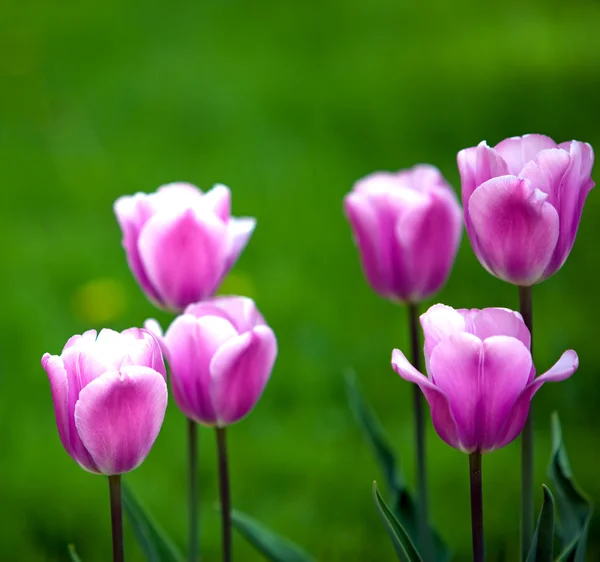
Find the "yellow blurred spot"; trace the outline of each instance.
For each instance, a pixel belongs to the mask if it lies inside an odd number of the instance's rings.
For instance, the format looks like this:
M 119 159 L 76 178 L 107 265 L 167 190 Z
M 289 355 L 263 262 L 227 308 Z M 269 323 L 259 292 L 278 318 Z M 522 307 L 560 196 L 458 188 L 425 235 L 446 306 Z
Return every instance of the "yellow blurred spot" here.
M 85 323 L 94 324 L 102 324 L 111 322 L 117 319 L 123 314 L 126 305 L 125 290 L 122 284 L 118 279 L 112 278 L 98 278 L 90 281 L 77 288 L 72 299 L 72 305 L 75 315 Z
M 256 294 L 255 287 L 250 277 L 240 272 L 235 272 L 227 275 L 218 292 L 219 295 L 232 295 L 245 296 L 254 299 L 256 298 Z

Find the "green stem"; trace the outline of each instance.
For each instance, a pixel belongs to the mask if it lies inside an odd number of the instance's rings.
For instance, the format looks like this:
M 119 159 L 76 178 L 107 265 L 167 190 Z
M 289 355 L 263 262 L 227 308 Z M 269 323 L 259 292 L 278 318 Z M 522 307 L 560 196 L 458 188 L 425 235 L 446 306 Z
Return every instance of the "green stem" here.
M 470 484 L 472 534 L 473 562 L 483 562 L 485 557 L 484 552 L 483 502 L 482 493 L 482 455 L 478 452 L 469 454 Z
M 418 534 L 420 549 L 424 562 L 433 562 L 432 542 L 428 514 L 428 497 L 426 451 L 426 440 L 424 416 L 424 395 L 418 386 L 414 384 L 413 394 L 416 455 L 416 464 L 418 495 Z M 409 302 L 408 309 L 412 358 L 412 363 L 416 370 L 421 371 L 421 349 L 419 333 L 419 313 L 418 304 Z
M 113 562 L 124 562 L 123 520 L 122 515 L 121 480 L 121 475 L 108 475 L 110 500 L 111 522 L 113 549 Z
M 226 428 L 216 427 L 216 432 L 218 455 L 219 477 L 220 498 L 221 502 L 222 530 L 223 562 L 231 562 L 232 551 L 231 536 L 231 508 L 229 478 L 226 444 Z
M 528 417 L 521 435 L 522 466 L 521 479 L 521 556 L 522 562 L 526 560 L 529 552 L 534 531 L 534 446 L 533 417 L 533 400 L 530 405 Z M 532 287 L 519 287 L 519 298 L 520 312 L 531 335 L 531 352 L 533 356 L 533 321 L 532 298 Z
M 199 544 L 199 527 L 198 504 L 198 461 L 197 438 L 197 425 L 195 421 L 187 418 L 188 430 L 188 471 L 188 491 L 189 495 L 188 499 L 189 519 L 189 562 L 196 562 L 199 558 L 198 554 Z

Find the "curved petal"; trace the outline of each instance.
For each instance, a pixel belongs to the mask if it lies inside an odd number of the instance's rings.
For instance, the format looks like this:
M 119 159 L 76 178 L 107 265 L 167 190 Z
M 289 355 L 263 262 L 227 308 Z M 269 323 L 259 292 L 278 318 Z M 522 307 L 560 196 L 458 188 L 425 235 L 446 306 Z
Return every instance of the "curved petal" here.
M 229 220 L 230 216 L 231 198 L 231 193 L 229 188 L 222 184 L 215 184 L 212 189 L 205 193 L 202 199 L 203 204 L 214 212 L 219 218 L 225 222 Z
M 564 150 L 569 150 L 571 165 L 565 174 L 560 185 L 556 206 L 560 217 L 560 231 L 558 243 L 550 264 L 545 273 L 545 277 L 552 275 L 564 264 L 574 244 L 586 197 L 595 184 L 591 178 L 591 173 L 594 160 L 593 148 L 587 143 L 572 141 L 559 146 Z
M 504 140 L 495 146 L 495 149 L 505 161 L 508 165 L 510 175 L 519 175 L 526 163 L 534 159 L 539 152 L 546 149 L 556 148 L 557 144 L 548 136 L 537 134 L 527 134 L 521 137 L 512 137 Z
M 140 254 L 148 275 L 160 295 L 160 302 L 169 308 L 175 310 L 181 310 L 189 304 L 203 299 L 213 294 L 224 270 L 227 257 L 226 225 L 212 213 L 201 212 L 197 209 L 191 208 L 180 214 L 158 213 L 147 223 L 141 233 L 139 241 Z
M 217 416 L 217 426 L 226 426 L 235 423 L 248 415 L 260 398 L 270 376 L 277 354 L 277 345 L 275 336 L 272 330 L 266 326 L 258 326 L 251 331 L 227 341 L 219 348 L 213 357 L 210 365 L 211 377 L 211 392 L 212 400 Z
M 197 205 L 202 206 L 204 195 L 201 189 L 194 185 L 188 182 L 174 182 L 163 185 L 157 189 L 157 191 L 149 196 L 154 212 L 180 213 L 187 209 Z
M 447 337 L 454 333 L 462 332 L 466 330 L 466 325 L 463 317 L 460 312 L 448 306 L 441 304 L 436 304 L 429 308 L 428 311 L 420 316 L 420 321 L 424 334 L 424 352 L 427 371 L 430 372 L 429 361 L 431 354 L 433 350 L 443 338 Z
M 546 202 L 546 194 L 532 187 L 528 181 L 511 176 L 504 176 L 487 181 L 476 189 L 469 202 L 469 211 L 474 230 L 477 236 L 479 247 L 478 259 L 492 273 L 498 277 L 513 284 L 527 286 L 538 282 L 550 260 L 558 239 L 559 225 L 558 215 L 553 206 Z
M 571 158 L 568 152 L 561 149 L 555 148 L 541 151 L 536 157 L 525 165 L 519 177 L 523 179 L 528 179 L 533 187 L 542 191 L 548 195 L 546 201 L 554 206 L 558 212 L 560 200 L 564 197 L 564 176 L 571 167 Z
M 140 256 L 138 242 L 141 230 L 145 224 L 153 214 L 153 207 L 148 195 L 141 193 L 131 196 L 124 196 L 116 200 L 113 209 L 123 235 L 122 243 L 128 263 L 134 277 L 140 285 L 142 289 L 151 299 L 158 301 L 159 297 L 147 274 Z
M 256 219 L 250 217 L 236 218 L 229 218 L 227 228 L 230 245 L 225 264 L 225 273 L 235 264 L 248 242 L 256 226 Z
M 91 472 L 99 472 L 81 441 L 75 427 L 73 412 L 69 410 L 69 386 L 67 372 L 61 357 L 45 353 L 42 359 L 42 365 L 48 376 L 50 384 L 58 432 L 62 444 L 68 454 L 85 469 Z
M 578 366 L 578 357 L 574 350 L 568 350 L 562 355 L 558 361 L 549 371 L 533 380 L 522 392 L 518 398 L 506 419 L 504 428 L 499 436 L 496 448 L 501 448 L 513 441 L 521 432 L 525 424 L 528 414 L 531 400 L 534 395 L 545 382 L 559 382 L 568 378 L 575 372 Z
M 409 169 L 400 171 L 395 174 L 396 181 L 417 191 L 429 191 L 434 187 L 441 187 L 447 189 L 451 189 L 439 169 L 432 165 L 428 164 L 418 164 Z
M 120 372 L 108 373 L 96 379 L 81 391 L 75 410 L 75 422 L 79 436 L 101 473 L 109 475 L 119 474 L 131 471 L 141 464 L 149 452 L 161 428 L 167 405 L 167 389 L 165 381 L 161 374 L 146 367 L 132 366 L 123 368 Z
M 360 193 L 354 192 L 347 195 L 344 200 L 344 206 L 346 214 L 352 228 L 356 243 L 358 247 L 364 273 L 368 281 L 375 291 L 381 294 L 389 293 L 391 283 L 385 274 L 386 270 L 383 265 L 384 255 L 383 241 L 380 234 L 380 228 L 376 209 L 368 197 Z
M 478 186 L 487 181 L 493 178 L 510 174 L 507 164 L 500 154 L 494 149 L 489 147 L 484 140 L 477 147 L 476 153 L 475 176 L 475 184 Z
M 460 207 L 453 192 L 449 189 L 429 190 L 429 201 L 426 205 L 409 207 L 401 216 L 396 225 L 395 233 L 398 244 L 403 247 L 404 260 L 411 279 L 409 301 L 420 301 L 437 292 L 445 283 L 452 267 L 457 252 L 462 230 L 462 215 Z
M 392 354 L 392 368 L 404 379 L 418 385 L 429 403 L 433 424 L 439 436 L 449 445 L 457 449 L 461 449 L 461 445 L 458 433 L 458 429 L 456 421 L 451 412 L 448 397 L 427 378 L 416 370 L 405 357 L 400 350 L 395 349 Z
M 478 417 L 478 437 L 479 447 L 482 452 L 488 452 L 498 447 L 498 442 L 501 437 L 506 420 L 511 413 L 512 408 L 520 394 L 527 385 L 532 367 L 532 361 L 530 352 L 523 343 L 515 338 L 506 336 L 492 336 L 483 341 L 483 375 L 480 390 L 480 403 Z
M 193 304 L 187 307 L 185 313 L 200 317 L 206 315 L 214 315 L 223 317 L 230 321 L 235 327 L 240 334 L 246 332 L 259 325 L 265 325 L 266 323 L 263 317 L 258 310 L 253 300 L 247 297 L 233 296 L 220 296 L 209 300 Z
M 86 348 L 91 344 L 95 343 L 97 336 L 97 331 L 92 329 L 85 332 L 81 335 L 75 335 L 70 338 L 69 339 L 63 348 L 63 352 L 69 348 L 77 346 L 79 347 Z
M 463 207 L 465 211 L 468 209 L 468 203 L 471 196 L 477 186 L 475 173 L 476 169 L 477 155 L 477 147 L 471 147 L 460 151 L 457 153 L 457 161 L 461 182 L 461 191 Z
M 160 373 L 166 379 L 166 370 L 159 339 L 149 330 L 135 328 L 131 328 L 121 333 L 127 337 L 133 337 L 127 357 L 122 365 L 129 365 L 146 366 Z
M 452 414 L 456 421 L 461 450 L 465 452 L 472 452 L 478 449 L 480 444 L 480 430 L 482 422 L 482 414 L 480 404 L 481 388 L 483 383 L 482 376 L 483 342 L 474 335 L 465 333 L 451 335 L 440 342 L 434 349 L 430 358 L 430 377 L 437 388 L 447 396 Z
M 488 308 L 481 310 L 474 309 L 470 311 L 466 310 L 459 310 L 458 312 L 464 315 L 467 331 L 475 335 L 482 340 L 494 336 L 507 336 L 515 338 L 522 342 L 527 349 L 530 349 L 531 343 L 531 336 L 529 331 L 524 322 L 520 313 L 504 308 Z
M 188 313 L 176 318 L 167 331 L 163 340 L 168 352 L 172 389 L 175 400 L 179 407 L 188 417 L 206 425 L 214 425 L 217 420 L 210 392 L 211 380 L 210 363 L 218 348 L 228 340 L 238 335 L 232 324 L 223 318 L 212 316 L 205 316 L 198 318 Z

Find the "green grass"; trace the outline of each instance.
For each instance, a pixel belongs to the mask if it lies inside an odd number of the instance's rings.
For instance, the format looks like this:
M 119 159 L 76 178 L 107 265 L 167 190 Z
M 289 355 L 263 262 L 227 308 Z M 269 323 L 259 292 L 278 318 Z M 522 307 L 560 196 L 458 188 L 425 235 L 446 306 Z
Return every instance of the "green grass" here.
M 390 369 L 391 349 L 406 346 L 406 312 L 381 300 L 366 286 L 340 202 L 355 180 L 376 169 L 399 169 L 421 161 L 437 164 L 457 189 L 456 151 L 485 139 L 493 144 L 516 133 L 545 132 L 560 141 L 575 138 L 600 146 L 599 4 L 593 0 L 481 3 L 473 1 L 276 2 L 228 0 L 163 4 L 122 1 L 48 3 L 34 0 L 0 7 L 0 143 L 2 188 L 0 231 L 3 247 L 0 383 L 1 472 L 0 487 L 0 560 L 65 561 L 68 543 L 74 543 L 83 562 L 106 562 L 110 552 L 107 483 L 84 472 L 63 452 L 56 430 L 48 383 L 39 361 L 45 351 L 58 353 L 69 336 L 92 327 L 126 328 L 158 314 L 135 285 L 126 264 L 111 203 L 122 194 L 153 190 L 163 183 L 184 179 L 206 188 L 219 181 L 232 187 L 234 214 L 257 216 L 258 229 L 223 290 L 252 295 L 279 337 L 280 353 L 270 384 L 253 415 L 230 431 L 234 505 L 302 545 L 319 560 L 371 562 L 394 556 L 371 500 L 372 480 L 380 477 L 346 404 L 342 372 L 351 365 L 397 447 L 410 482 L 414 484 L 409 386 Z M 597 403 L 600 348 L 597 343 L 600 200 L 591 192 L 575 247 L 562 272 L 535 289 L 536 362 L 542 372 L 568 347 L 578 350 L 582 368 L 569 382 L 545 387 L 536 399 L 536 479 L 540 506 L 549 447 L 549 414 L 558 408 L 575 474 L 597 503 L 600 498 Z M 184 418 L 171 403 L 164 427 L 147 461 L 126 479 L 181 547 L 186 540 Z M 433 518 L 461 560 L 469 557 L 467 457 L 442 443 L 429 427 Z M 516 560 L 519 511 L 519 451 L 516 443 L 483 459 L 488 550 Z M 437 300 L 459 307 L 517 306 L 517 290 L 489 276 L 476 262 L 465 235 L 453 275 Z M 207 561 L 218 560 L 219 546 L 214 435 L 201 431 L 203 545 Z M 595 518 L 590 535 L 591 560 L 600 557 L 600 524 Z M 236 559 L 250 562 L 259 558 L 236 536 Z M 129 561 L 142 560 L 128 533 Z

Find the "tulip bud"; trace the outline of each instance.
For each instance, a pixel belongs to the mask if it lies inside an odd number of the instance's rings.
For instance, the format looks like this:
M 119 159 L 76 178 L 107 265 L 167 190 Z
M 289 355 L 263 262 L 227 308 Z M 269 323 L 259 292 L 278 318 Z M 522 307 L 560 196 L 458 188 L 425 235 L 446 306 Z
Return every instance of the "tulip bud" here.
M 251 299 L 242 297 L 220 297 L 188 306 L 184 313 L 174 320 L 164 336 L 157 321 L 148 320 L 145 325 L 159 339 L 168 362 L 174 399 L 184 414 L 189 418 L 204 425 L 222 427 L 235 423 L 248 415 L 260 398 L 270 376 L 277 352 L 277 345 L 274 333 L 266 324 Z
M 428 378 L 415 370 L 402 353 L 396 349 L 392 355 L 392 366 L 401 377 L 418 385 L 427 399 L 436 431 L 447 444 L 466 453 L 486 453 L 505 446 L 514 440 L 521 432 L 526 421 L 532 397 L 545 382 L 561 381 L 571 376 L 578 367 L 578 355 L 572 350 L 566 351 L 550 370 L 536 379 L 530 349 L 530 334 L 518 313 L 506 309 L 492 308 L 480 310 L 456 310 L 443 305 L 434 305 L 420 318 L 425 337 L 425 354 Z
M 557 272 L 566 260 L 573 246 L 586 197 L 595 184 L 590 176 L 594 160 L 593 150 L 589 144 L 576 141 L 557 144 L 549 137 L 542 135 L 525 135 L 504 140 L 491 149 L 484 140 L 477 146 L 460 151 L 457 158 L 462 184 L 462 197 L 467 231 L 475 253 L 480 262 L 490 273 L 503 280 L 516 285 L 529 286 L 540 282 Z
M 453 191 L 436 168 L 428 165 L 418 165 L 411 169 L 393 173 L 384 172 L 371 174 L 356 183 L 351 193 L 346 196 L 344 203 L 346 214 L 350 222 L 361 257 L 363 269 L 369 283 L 376 292 L 385 298 L 403 302 L 416 302 L 431 296 L 441 289 L 448 277 L 458 249 L 462 228 L 462 218 L 460 206 Z
M 174 311 L 182 311 L 187 305 L 213 296 L 224 277 L 237 260 L 248 241 L 255 227 L 255 218 L 230 218 L 230 191 L 225 185 L 217 185 L 204 194 L 192 184 L 174 183 L 159 188 L 156 193 L 148 195 L 143 193 L 119 198 L 115 203 L 114 210 L 123 233 L 123 244 L 132 273 L 149 299 L 159 307 Z
M 61 356 L 53 356 L 47 353 L 42 357 L 42 365 L 49 377 L 60 439 L 67 452 L 81 467 L 90 472 L 108 475 L 115 475 L 132 471 L 144 461 L 158 434 L 164 418 L 167 402 L 166 372 L 159 345 L 153 336 L 144 330 L 133 328 L 120 333 L 105 329 L 98 334 L 94 329 L 68 339 Z

